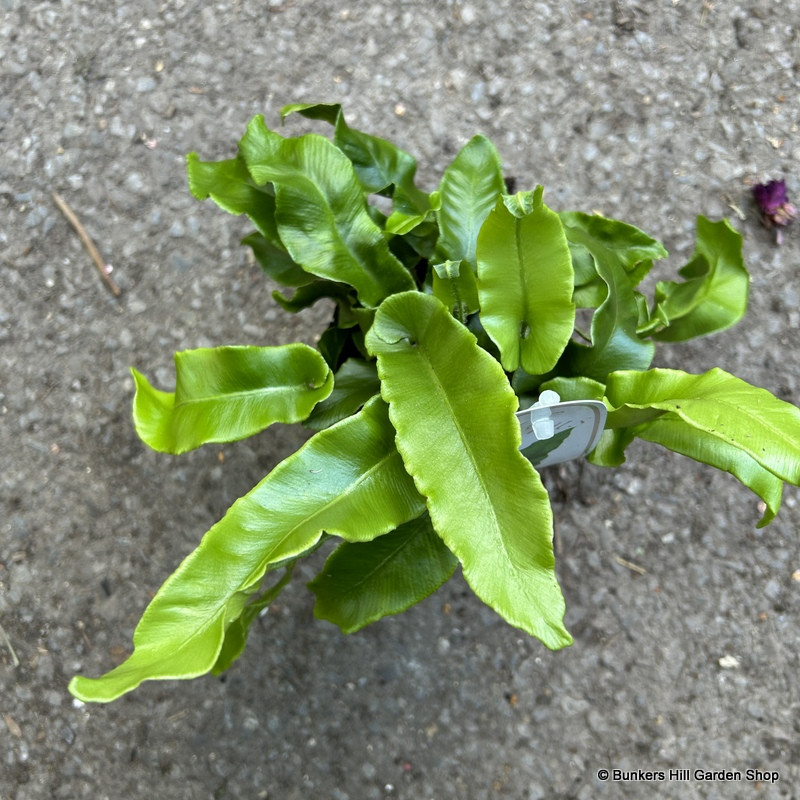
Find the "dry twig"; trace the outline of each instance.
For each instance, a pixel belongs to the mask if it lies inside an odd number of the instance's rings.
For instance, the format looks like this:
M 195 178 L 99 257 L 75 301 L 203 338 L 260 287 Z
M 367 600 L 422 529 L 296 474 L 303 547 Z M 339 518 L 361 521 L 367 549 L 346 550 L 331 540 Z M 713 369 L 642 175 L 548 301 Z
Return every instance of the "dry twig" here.
M 12 664 L 15 668 L 20 665 L 20 661 L 2 625 L 0 625 L 0 640 L 5 645 L 9 652 L 12 660 Z
M 110 275 L 106 264 L 97 248 L 83 225 L 63 198 L 54 191 L 52 197 L 59 209 L 75 230 L 93 261 L 101 277 L 109 290 L 116 297 L 120 297 L 122 291 Z
M 647 573 L 647 570 L 643 567 L 639 565 L 629 561 L 617 555 L 614 555 L 614 560 L 620 565 L 638 574 L 643 575 Z

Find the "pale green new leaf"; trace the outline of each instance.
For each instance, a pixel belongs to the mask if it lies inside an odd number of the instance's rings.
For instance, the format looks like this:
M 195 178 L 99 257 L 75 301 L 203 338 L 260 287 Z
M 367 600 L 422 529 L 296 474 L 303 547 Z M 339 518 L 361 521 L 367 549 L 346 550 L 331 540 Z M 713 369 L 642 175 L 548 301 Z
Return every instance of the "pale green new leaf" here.
M 605 394 L 605 385 L 587 377 L 564 377 L 560 376 L 542 383 L 539 387 L 539 393 L 550 390 L 558 393 L 561 401 L 590 400 L 602 400 Z
M 212 669 L 218 661 L 228 625 L 238 619 L 269 568 L 308 552 L 325 532 L 353 541 L 366 541 L 391 531 L 424 512 L 425 507 L 394 446 L 394 434 L 384 402 L 375 397 L 360 413 L 318 434 L 280 464 L 249 493 L 237 501 L 163 585 L 146 610 L 134 634 L 134 653 L 123 663 L 100 678 L 73 677 L 68 689 L 83 701 L 108 702 L 135 688 L 144 680 L 198 677 Z
M 615 464 L 620 462 L 624 448 L 634 436 L 654 441 L 678 452 L 731 473 L 760 496 L 768 507 L 761 525 L 766 524 L 777 512 L 780 502 L 782 481 L 800 485 L 800 409 L 775 397 L 766 390 L 751 385 L 720 369 L 713 369 L 701 375 L 694 375 L 675 370 L 656 369 L 645 372 L 619 372 L 610 374 L 606 390 L 607 403 L 611 408 L 607 422 L 606 441 L 596 452 L 595 463 Z
M 575 285 L 576 289 L 598 281 L 598 276 L 594 264 L 594 259 L 586 248 L 581 245 L 569 242 L 570 253 L 572 260 L 575 279 Z
M 552 516 L 548 496 L 537 472 L 518 450 L 522 438 L 516 417 L 517 400 L 499 364 L 477 344 L 474 336 L 433 296 L 420 293 L 402 293 L 383 302 L 366 339 L 369 350 L 377 356 L 382 395 L 390 405 L 390 416 L 397 433 L 397 447 L 420 492 L 425 495 L 434 529 L 462 564 L 465 578 L 477 595 L 510 623 L 535 636 L 550 648 L 561 648 L 572 641 L 563 624 L 564 602 L 555 576 L 552 543 Z
M 452 576 L 458 562 L 432 528 L 429 517 L 426 513 L 391 532 L 366 543 L 342 543 L 329 558 L 319 575 L 307 585 L 316 594 L 315 617 L 333 622 L 345 633 L 351 633 L 385 616 L 400 613 L 433 593 Z
M 370 217 L 363 192 L 350 161 L 337 147 L 326 138 L 312 134 L 292 139 L 285 139 L 267 128 L 261 116 L 256 116 L 250 123 L 238 147 L 256 184 L 272 183 L 275 187 L 276 203 L 275 217 L 281 241 L 294 261 L 307 271 L 324 278 L 353 285 L 364 305 L 377 306 L 387 295 L 414 288 L 412 276 L 390 251 L 383 233 Z
M 575 246 L 584 245 L 595 259 L 600 252 L 604 258 L 612 260 L 624 269 L 632 286 L 636 287 L 652 268 L 654 261 L 665 258 L 668 254 L 662 243 L 632 225 L 596 214 L 588 214 L 581 212 L 560 212 L 560 217 L 565 227 L 570 244 Z M 580 282 L 576 281 L 576 287 L 589 283 L 587 271 L 583 268 L 578 271 L 580 275 Z M 583 267 L 587 266 L 583 258 L 583 252 L 577 248 Z M 573 231 L 582 231 L 581 237 L 572 237 Z M 591 247 L 587 247 L 587 242 L 592 242 Z
M 697 221 L 697 242 L 692 258 L 678 273 L 685 279 L 681 282 L 669 281 L 656 284 L 655 307 L 651 318 L 638 331 L 661 341 L 683 341 L 726 329 L 740 320 L 747 311 L 749 276 L 742 257 L 742 236 L 725 220 L 714 223 L 701 215 Z
M 176 388 L 174 393 L 157 390 L 135 369 L 131 369 L 136 386 L 133 411 L 135 427 L 140 438 L 154 450 L 176 454 L 196 448 L 206 443 L 236 441 L 257 433 L 275 422 L 292 423 L 305 419 L 316 404 L 330 395 L 333 385 L 333 377 L 321 354 L 307 345 L 297 343 L 274 347 L 236 346 L 196 349 L 175 353 Z
M 431 198 L 414 184 L 417 161 L 409 154 L 387 141 L 349 127 L 346 122 L 340 104 L 292 104 L 281 109 L 282 120 L 294 112 L 309 118 L 324 120 L 335 127 L 334 144 L 350 159 L 365 193 L 378 193 L 391 196 L 393 201 L 393 211 L 385 224 L 386 233 L 407 235 L 414 231 L 414 236 L 408 240 L 425 258 L 429 255 L 426 240 L 430 234 L 436 232 Z
M 440 234 L 436 247 L 436 253 L 440 260 L 465 261 L 473 271 L 476 267 L 476 250 L 479 230 L 504 190 L 501 161 L 493 144 L 485 137 L 479 135 L 472 138 L 461 150 L 445 171 L 440 184 L 438 198 L 439 205 L 438 218 Z
M 645 370 L 651 363 L 654 353 L 654 345 L 637 334 L 639 311 L 634 286 L 652 264 L 652 259 L 663 257 L 667 253 L 659 243 L 632 227 L 616 221 L 575 212 L 559 214 L 570 244 L 580 245 L 593 256 L 597 273 L 604 286 L 604 298 L 593 315 L 591 325 L 591 347 L 571 341 L 566 350 L 560 366 L 572 375 L 582 375 L 604 382 L 610 372 L 623 369 Z
M 469 314 L 476 312 L 479 308 L 478 292 L 475 274 L 466 262 L 460 261 L 446 261 L 440 264 L 434 264 L 432 270 L 432 285 L 433 293 L 454 315 L 460 322 L 464 323 Z
M 575 324 L 575 307 L 572 301 L 574 274 L 569 247 L 558 215 L 547 207 L 542 200 L 543 186 L 534 191 L 500 199 L 480 230 L 477 247 L 478 291 L 481 321 L 486 331 L 499 348 L 504 369 L 513 373 L 520 365 L 530 375 L 544 374 L 554 367 L 570 339 Z

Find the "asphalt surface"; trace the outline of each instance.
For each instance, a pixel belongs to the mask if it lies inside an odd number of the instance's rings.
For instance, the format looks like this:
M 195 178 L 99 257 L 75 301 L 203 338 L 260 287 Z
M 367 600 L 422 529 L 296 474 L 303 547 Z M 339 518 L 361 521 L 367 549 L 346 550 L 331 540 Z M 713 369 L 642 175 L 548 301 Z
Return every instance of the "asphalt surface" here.
M 302 441 L 295 428 L 272 429 L 251 440 L 173 458 L 149 452 L 136 438 L 130 419 L 132 365 L 169 389 L 173 350 L 224 344 L 314 342 L 330 311 L 323 307 L 289 318 L 271 301 L 271 287 L 238 244 L 247 224 L 192 199 L 186 186 L 184 155 L 227 158 L 254 113 L 279 126 L 279 108 L 289 102 L 342 101 L 351 125 L 392 139 L 418 157 L 420 185 L 430 190 L 459 147 L 478 131 L 492 138 L 520 189 L 543 183 L 552 208 L 594 210 L 629 221 L 664 241 L 673 257 L 652 279 L 670 277 L 692 252 L 695 215 L 728 216 L 743 234 L 752 280 L 750 315 L 734 329 L 707 340 L 659 350 L 656 363 L 699 372 L 717 365 L 800 405 L 800 224 L 780 247 L 761 225 L 749 199 L 753 182 L 785 176 L 791 195 L 800 198 L 800 2 L 664 0 L 657 2 L 277 2 L 31 2 L 0 0 L 0 759 L 0 799 L 102 798 L 390 800 L 625 798 L 790 798 L 800 796 L 799 490 L 787 487 L 780 517 L 759 531 L 757 499 L 733 479 L 641 442 L 616 472 L 573 463 L 547 471 L 557 517 L 557 560 L 575 645 L 555 654 L 511 628 L 476 599 L 458 576 L 420 606 L 349 637 L 312 617 L 312 596 L 298 579 L 253 632 L 246 653 L 224 679 L 152 683 L 108 706 L 80 705 L 65 690 L 75 672 L 99 675 L 126 657 L 134 626 L 152 594 L 225 509 Z M 110 264 L 123 296 L 114 299 L 50 195 L 55 190 L 74 208 Z M 285 130 L 325 129 L 297 119 Z

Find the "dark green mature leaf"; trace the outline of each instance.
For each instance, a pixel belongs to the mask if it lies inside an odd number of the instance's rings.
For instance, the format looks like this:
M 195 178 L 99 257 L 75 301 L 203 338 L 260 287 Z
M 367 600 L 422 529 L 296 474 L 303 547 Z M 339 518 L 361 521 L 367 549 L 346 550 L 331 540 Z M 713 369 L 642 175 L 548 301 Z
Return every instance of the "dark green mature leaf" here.
M 486 331 L 499 348 L 504 369 L 511 372 L 521 366 L 529 374 L 545 374 L 554 367 L 570 339 L 575 324 L 575 307 L 572 301 L 574 276 L 570 252 L 559 217 L 545 205 L 542 198 L 544 188 L 540 186 L 533 192 L 500 199 L 480 230 L 477 246 L 478 291 L 481 321 Z
M 504 189 L 501 161 L 492 143 L 485 137 L 479 135 L 474 137 L 464 146 L 444 173 L 440 184 L 438 197 L 439 207 L 437 216 L 440 230 L 436 251 L 441 260 L 464 261 L 474 270 L 476 266 L 476 250 L 479 231 Z
M 326 532 L 351 541 L 366 541 L 389 532 L 423 513 L 425 507 L 394 446 L 394 430 L 388 420 L 386 405 L 377 397 L 358 414 L 316 435 L 284 461 L 246 495 L 235 502 L 223 518 L 207 532 L 197 549 L 184 560 L 151 601 L 134 633 L 134 652 L 125 662 L 98 679 L 75 676 L 68 687 L 74 696 L 88 702 L 108 702 L 135 688 L 144 680 L 197 677 L 211 670 L 218 662 L 228 626 L 240 617 L 268 569 L 310 551 Z
M 334 387 L 329 397 L 316 406 L 304 423 L 306 427 L 316 430 L 321 430 L 353 414 L 365 403 L 380 391 L 380 384 L 375 363 L 353 358 L 345 361 L 335 374 Z
M 633 226 L 596 215 L 589 215 L 576 212 L 562 212 L 560 216 L 564 224 L 585 229 L 598 245 L 594 249 L 610 251 L 615 259 L 624 269 L 632 286 L 636 286 L 652 268 L 653 261 L 665 257 L 668 253 L 659 242 Z M 587 248 L 575 241 L 569 241 L 575 275 L 575 289 L 573 300 L 578 308 L 597 308 L 608 296 L 608 286 L 596 269 L 595 258 Z M 643 299 L 636 291 L 634 294 L 638 305 Z M 637 320 L 641 324 L 643 318 L 641 312 Z
M 292 423 L 305 419 L 316 404 L 328 396 L 333 388 L 333 376 L 321 355 L 311 347 L 297 343 L 275 347 L 243 347 L 234 346 L 183 351 L 175 354 L 176 388 L 174 393 L 157 390 L 136 370 L 132 369 L 136 390 L 133 415 L 137 433 L 144 442 L 154 450 L 177 454 L 196 448 L 206 443 L 236 441 L 257 433 L 275 422 Z
M 326 362 L 333 371 L 337 370 L 347 357 L 346 351 L 352 344 L 352 329 L 344 329 L 333 325 L 324 330 L 317 343 L 317 348 L 322 355 Z
M 537 472 L 518 450 L 522 437 L 515 415 L 517 400 L 499 364 L 476 344 L 475 338 L 435 297 L 411 291 L 387 299 L 378 310 L 366 340 L 369 350 L 377 356 L 382 395 L 390 405 L 390 417 L 397 432 L 397 447 L 420 492 L 425 495 L 434 529 L 463 565 L 464 576 L 477 595 L 513 625 L 522 628 L 551 648 L 561 648 L 572 641 L 563 625 L 564 603 L 555 575 L 552 545 L 552 515 L 547 493 Z
M 352 633 L 385 616 L 400 613 L 433 593 L 452 576 L 458 562 L 432 528 L 429 517 L 426 513 L 391 532 L 366 543 L 343 543 L 328 559 L 319 575 L 307 585 L 316 594 L 315 617 L 333 622 L 345 633 Z
M 637 335 L 639 311 L 633 287 L 653 260 L 667 254 L 662 246 L 636 229 L 613 220 L 574 212 L 560 214 L 567 238 L 573 245 L 581 245 L 592 255 L 598 275 L 605 285 L 605 296 L 592 317 L 591 330 L 591 347 L 570 341 L 561 363 L 564 370 L 576 375 L 584 375 L 603 383 L 610 372 L 623 369 L 645 370 L 651 363 L 655 346 Z M 629 240 L 619 244 L 615 238 L 617 233 L 626 234 Z
M 634 436 L 652 441 L 733 474 L 762 498 L 768 506 L 761 525 L 770 521 L 777 512 L 780 502 L 782 480 L 800 485 L 800 409 L 776 398 L 766 390 L 752 386 L 718 368 L 700 375 L 692 375 L 676 370 L 656 369 L 645 372 L 616 372 L 609 376 L 606 392 L 607 403 L 611 408 L 607 422 L 606 440 L 595 452 L 592 461 L 602 465 L 615 465 L 624 459 L 624 449 Z
M 288 298 L 279 291 L 274 291 L 272 295 L 276 302 L 285 310 L 291 313 L 297 313 L 313 305 L 320 299 L 331 299 L 342 302 L 347 305 L 354 302 L 355 298 L 350 287 L 346 284 L 325 280 L 315 280 L 296 289 L 291 298 Z
M 370 218 L 361 186 L 347 157 L 326 138 L 311 134 L 294 139 L 285 139 L 267 128 L 262 117 L 258 116 L 251 121 L 239 146 L 251 175 L 257 184 L 271 183 L 275 186 L 276 204 L 275 216 L 281 240 L 294 261 L 307 271 L 324 278 L 353 285 L 364 305 L 377 306 L 387 295 L 414 288 L 412 276 L 391 253 L 381 230 Z
M 697 241 L 693 257 L 679 272 L 684 282 L 659 282 L 656 287 L 655 306 L 652 317 L 639 331 L 661 341 L 683 341 L 726 329 L 740 320 L 746 312 L 748 298 L 749 276 L 742 257 L 742 237 L 725 219 L 715 223 L 700 215 L 697 221 Z
M 254 256 L 259 265 L 268 276 L 281 285 L 291 287 L 299 287 L 310 283 L 315 280 L 315 276 L 307 272 L 297 265 L 283 248 L 275 245 L 258 232 L 254 232 L 243 239 L 242 244 L 251 247 Z

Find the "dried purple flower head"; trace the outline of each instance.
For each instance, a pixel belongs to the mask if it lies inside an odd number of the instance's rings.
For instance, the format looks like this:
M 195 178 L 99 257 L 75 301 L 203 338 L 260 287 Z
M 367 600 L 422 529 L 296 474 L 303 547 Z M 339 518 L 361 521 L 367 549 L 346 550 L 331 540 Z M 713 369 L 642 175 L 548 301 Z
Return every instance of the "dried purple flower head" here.
M 798 212 L 796 207 L 789 201 L 784 180 L 772 180 L 765 184 L 760 184 L 753 187 L 753 195 L 759 209 L 763 224 L 769 228 L 775 226 L 784 227 L 797 217 Z M 781 243 L 781 232 L 777 230 L 777 243 Z

